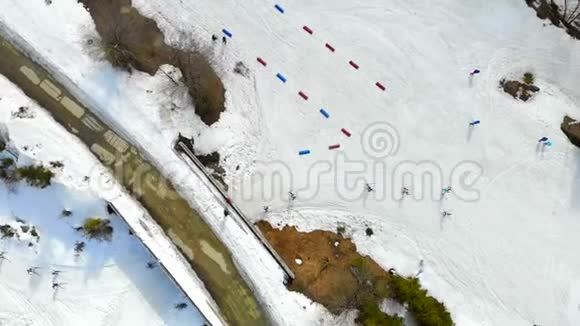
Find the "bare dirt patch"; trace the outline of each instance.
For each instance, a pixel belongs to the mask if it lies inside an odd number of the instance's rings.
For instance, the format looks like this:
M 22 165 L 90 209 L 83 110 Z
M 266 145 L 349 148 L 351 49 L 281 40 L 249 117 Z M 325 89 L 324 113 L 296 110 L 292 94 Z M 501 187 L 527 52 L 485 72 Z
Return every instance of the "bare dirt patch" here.
M 268 222 L 260 221 L 257 225 L 270 243 L 286 262 L 295 274 L 295 280 L 287 286 L 290 290 L 302 293 L 312 300 L 322 304 L 335 315 L 347 310 L 354 309 L 360 310 L 356 322 L 363 325 L 403 326 L 403 318 L 389 315 L 379 310 L 379 303 L 386 299 L 392 299 L 404 305 L 413 316 L 418 326 L 452 326 L 453 322 L 449 313 L 441 302 L 428 295 L 427 291 L 421 288 L 419 281 L 416 277 L 402 277 L 393 270 L 386 271 L 369 257 L 360 255 L 354 243 L 341 235 L 326 231 L 300 232 L 294 227 L 287 226 L 282 229 L 275 229 Z
M 297 277 L 289 286 L 290 290 L 302 293 L 313 300 L 322 304 L 331 312 L 337 314 L 346 309 L 356 309 L 359 305 L 358 299 L 362 289 L 356 276 L 350 268 L 355 264 L 365 263 L 373 276 L 388 278 L 389 274 L 385 271 L 369 257 L 358 254 L 355 246 L 350 239 L 345 239 L 340 235 L 330 232 L 317 230 L 309 233 L 298 232 L 294 227 L 285 227 L 281 230 L 272 228 L 267 222 L 261 221 L 257 225 L 272 245 L 288 264 Z
M 186 85 L 195 105 L 195 110 L 203 122 L 210 126 L 218 120 L 225 107 L 225 90 L 223 84 L 210 64 L 208 59 L 197 50 L 184 51 L 170 47 L 165 43 L 164 36 L 158 27 L 155 21 L 141 15 L 136 9 L 132 7 L 131 0 L 78 0 L 89 12 L 95 23 L 97 31 L 101 38 L 95 46 L 99 46 L 107 60 L 115 66 L 128 71 L 135 69 L 154 75 L 162 64 L 170 64 L 180 69 L 182 73 L 182 82 Z M 96 40 L 87 40 L 88 44 L 93 44 Z
M 527 101 L 534 96 L 534 94 L 540 91 L 540 88 L 534 85 L 533 85 L 535 76 L 531 73 L 528 72 L 523 75 L 522 82 L 515 80 L 508 80 L 504 79 L 500 80 L 500 85 L 506 93 L 510 94 L 514 99 L 519 99 L 523 101 Z
M 574 119 L 568 116 L 565 116 L 561 125 L 561 129 L 566 135 L 573 144 L 580 148 L 580 121 Z

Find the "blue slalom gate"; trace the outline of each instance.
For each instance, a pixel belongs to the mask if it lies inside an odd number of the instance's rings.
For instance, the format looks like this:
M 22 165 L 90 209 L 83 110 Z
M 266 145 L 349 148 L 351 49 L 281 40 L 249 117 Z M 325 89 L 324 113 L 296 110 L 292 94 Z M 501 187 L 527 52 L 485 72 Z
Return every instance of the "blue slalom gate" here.
M 301 150 L 301 152 L 300 150 L 298 154 L 300 155 L 300 156 L 309 154 L 311 153 L 310 150 Z
M 325 118 L 329 118 L 330 116 L 328 112 L 324 109 L 320 109 L 320 112 Z
M 223 30 L 222 30 L 225 35 L 231 38 L 233 37 L 233 34 L 228 30 L 224 28 Z
M 274 7 L 277 9 L 275 10 L 277 10 L 281 13 L 283 14 L 284 13 L 284 9 L 279 5 L 277 4 L 276 3 Z
M 277 73 L 276 75 L 278 79 L 279 79 L 283 82 L 286 83 L 287 80 L 285 76 L 284 77 L 281 73 Z

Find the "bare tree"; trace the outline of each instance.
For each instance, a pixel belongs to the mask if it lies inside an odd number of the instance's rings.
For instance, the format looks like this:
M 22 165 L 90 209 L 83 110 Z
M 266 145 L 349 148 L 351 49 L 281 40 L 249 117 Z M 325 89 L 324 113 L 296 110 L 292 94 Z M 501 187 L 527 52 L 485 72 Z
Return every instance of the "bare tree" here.
M 564 0 L 564 7 L 563 11 L 562 18 L 565 24 L 572 24 L 575 22 L 580 21 L 580 0 L 575 1 L 575 5 L 573 1 Z

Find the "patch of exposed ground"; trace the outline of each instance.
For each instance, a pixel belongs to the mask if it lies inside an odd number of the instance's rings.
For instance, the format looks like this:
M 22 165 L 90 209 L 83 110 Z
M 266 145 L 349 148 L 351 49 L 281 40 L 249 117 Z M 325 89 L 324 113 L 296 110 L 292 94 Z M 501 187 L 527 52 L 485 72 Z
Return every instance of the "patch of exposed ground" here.
M 540 91 L 540 88 L 534 85 L 534 75 L 528 72 L 523 75 L 523 80 L 522 82 L 515 80 L 508 80 L 504 79 L 500 80 L 500 85 L 506 93 L 510 94 L 514 98 L 526 101 L 533 97 L 534 94 Z
M 332 232 L 318 230 L 306 233 L 297 231 L 295 227 L 286 226 L 282 229 L 275 229 L 268 222 L 260 221 L 257 225 L 270 243 L 286 262 L 295 274 L 295 279 L 287 286 L 290 290 L 302 293 L 312 300 L 321 304 L 334 314 L 339 314 L 345 310 L 358 309 L 360 313 L 357 322 L 363 325 L 402 325 L 402 319 L 395 316 L 390 316 L 378 310 L 378 304 L 385 299 L 392 299 L 406 305 L 411 313 L 418 319 L 418 325 L 452 325 L 451 317 L 442 304 L 428 295 L 426 291 L 421 289 L 417 279 L 401 277 L 392 270 L 386 271 L 368 256 L 358 254 L 356 246 L 351 240 Z
M 169 47 L 164 40 L 164 36 L 158 27 L 155 21 L 139 14 L 137 10 L 132 7 L 131 0 L 78 0 L 89 12 L 95 23 L 100 40 L 87 40 L 88 43 L 99 47 L 104 54 L 105 58 L 115 66 L 128 71 L 135 69 L 154 75 L 162 64 L 170 64 L 180 69 L 182 73 L 182 80 L 194 102 L 196 112 L 204 123 L 211 125 L 219 120 L 220 114 L 224 111 L 225 91 L 223 84 L 210 64 L 208 59 L 194 49 L 186 51 Z
M 572 1 L 567 1 L 565 5 L 570 7 L 566 8 L 560 8 L 557 4 L 552 1 L 542 0 L 525 0 L 528 6 L 536 11 L 537 17 L 543 20 L 548 19 L 555 26 L 565 29 L 568 34 L 576 39 L 580 40 L 580 3 L 575 3 Z
M 568 116 L 565 116 L 561 125 L 561 129 L 566 135 L 573 144 L 580 148 L 580 121 L 574 119 Z

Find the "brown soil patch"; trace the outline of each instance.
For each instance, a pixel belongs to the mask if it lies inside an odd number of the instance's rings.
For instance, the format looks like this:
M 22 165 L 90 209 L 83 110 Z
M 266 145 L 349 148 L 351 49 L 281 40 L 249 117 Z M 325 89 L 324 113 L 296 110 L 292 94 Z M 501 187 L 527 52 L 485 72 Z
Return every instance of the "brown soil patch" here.
M 282 229 L 274 229 L 268 222 L 260 221 L 257 225 L 270 243 L 286 262 L 295 274 L 295 279 L 289 286 L 290 290 L 299 292 L 304 294 L 312 300 L 320 303 L 333 313 L 339 314 L 346 309 L 355 309 L 359 307 L 362 301 L 368 298 L 376 287 L 382 281 L 385 285 L 390 273 L 385 271 L 369 257 L 358 254 L 352 241 L 332 232 L 318 230 L 307 233 L 298 232 L 295 227 L 286 226 Z M 302 264 L 297 263 L 295 259 L 300 259 Z
M 580 121 L 575 120 L 568 116 L 565 116 L 561 125 L 561 129 L 566 135 L 572 143 L 578 147 L 580 147 Z
M 525 83 L 515 80 L 508 80 L 502 79 L 500 81 L 500 85 L 506 93 L 510 94 L 513 98 L 518 98 L 524 102 L 530 99 L 533 95 L 535 93 L 539 92 L 540 88 L 534 85 L 529 85 Z
M 101 38 L 100 45 L 107 60 L 116 66 L 129 71 L 133 68 L 154 75 L 162 64 L 170 64 L 181 69 L 183 77 L 182 82 L 186 85 L 195 105 L 196 112 L 207 125 L 211 125 L 219 120 L 220 115 L 225 109 L 225 90 L 223 84 L 209 63 L 208 59 L 196 51 L 184 51 L 172 48 L 165 43 L 163 35 L 154 20 L 142 16 L 131 4 L 131 0 L 78 0 L 89 11 Z

